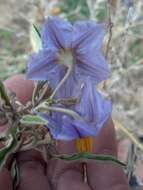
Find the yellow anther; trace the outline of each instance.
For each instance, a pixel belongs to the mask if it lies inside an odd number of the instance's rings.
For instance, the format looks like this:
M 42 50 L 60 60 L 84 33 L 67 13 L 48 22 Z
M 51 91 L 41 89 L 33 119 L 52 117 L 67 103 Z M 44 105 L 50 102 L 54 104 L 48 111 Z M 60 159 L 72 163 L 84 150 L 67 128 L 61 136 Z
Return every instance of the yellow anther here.
M 76 145 L 78 153 L 83 152 L 88 152 L 92 153 L 93 149 L 93 138 L 91 137 L 86 137 L 84 138 L 80 138 L 76 140 Z

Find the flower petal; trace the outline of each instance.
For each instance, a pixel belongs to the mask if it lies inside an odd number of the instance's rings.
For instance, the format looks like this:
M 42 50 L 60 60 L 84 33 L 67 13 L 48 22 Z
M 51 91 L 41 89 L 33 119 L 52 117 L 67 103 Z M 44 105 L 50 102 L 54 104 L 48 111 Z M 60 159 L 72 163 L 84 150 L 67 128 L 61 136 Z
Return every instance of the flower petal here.
M 79 96 L 80 92 L 81 81 L 79 80 L 78 79 L 76 75 L 74 69 L 68 78 L 62 86 L 57 93 L 57 97 L 60 98 L 77 98 Z
M 43 27 L 42 32 L 42 37 L 43 47 L 46 48 L 52 48 L 50 47 L 59 48 L 57 49 L 62 48 L 66 49 L 71 47 L 72 36 L 72 32 L 73 28 L 71 24 L 68 21 L 60 19 L 61 18 L 55 17 L 51 17 L 47 19 Z
M 85 131 L 84 135 L 88 136 L 88 134 L 92 134 L 94 136 L 96 135 L 105 122 L 110 116 L 111 115 L 112 109 L 111 101 L 104 99 L 101 95 L 96 89 L 92 82 L 88 79 L 85 84 L 83 90 L 81 99 L 80 104 L 77 105 L 75 109 L 84 119 L 85 121 L 85 123 L 84 123 L 80 121 L 73 121 L 73 125 L 74 123 L 77 128 L 79 131 L 81 127 L 82 134 Z
M 47 127 L 50 131 L 54 138 L 58 140 L 71 140 L 75 139 L 79 137 L 77 132 L 75 128 L 70 124 L 72 123 L 69 123 L 69 120 L 67 116 L 62 116 L 62 115 L 58 113 L 59 114 L 54 114 L 54 118 L 53 116 L 49 116 L 48 114 L 44 113 L 38 113 L 38 115 L 39 115 L 43 118 L 48 121 L 48 123 Z
M 48 123 L 47 127 L 50 131 L 54 138 L 58 136 L 57 135 L 61 132 L 61 122 L 59 122 L 54 119 L 46 113 L 35 112 L 39 115 L 39 116 L 48 121 Z
M 80 50 L 84 49 L 87 50 L 92 49 L 96 50 L 101 49 L 105 32 L 105 24 L 98 24 L 94 21 L 83 21 L 75 23 L 74 27 L 73 42 L 73 48 L 78 48 Z
M 61 140 L 71 140 L 79 138 L 79 134 L 77 130 L 72 124 L 73 123 L 69 122 L 69 120 L 67 116 L 63 116 L 62 119 L 63 122 L 62 127 L 60 132 L 56 137 L 56 139 Z
M 94 52 L 93 50 L 91 51 L 83 52 L 78 55 L 77 55 L 76 59 L 77 57 L 76 71 L 79 75 L 80 76 L 84 78 L 82 79 L 86 79 L 89 75 L 93 80 L 96 85 L 102 81 L 106 80 L 109 76 L 109 70 L 108 65 L 106 61 L 101 52 L 97 51 Z
M 46 49 L 41 51 L 37 54 L 33 54 L 30 59 L 28 64 L 27 77 L 28 79 L 35 80 L 49 80 L 51 77 L 51 75 L 53 80 L 54 80 L 53 73 L 54 72 L 56 71 L 58 75 L 59 68 L 60 70 L 61 65 L 56 64 L 57 58 L 57 54 L 56 52 L 51 50 L 46 50 Z
M 82 137 L 96 136 L 98 134 L 99 130 L 97 127 L 98 126 L 95 126 L 90 123 L 78 121 L 76 120 L 77 121 L 73 121 L 73 125 L 79 132 L 80 134 L 80 138 L 81 137 L 84 138 Z

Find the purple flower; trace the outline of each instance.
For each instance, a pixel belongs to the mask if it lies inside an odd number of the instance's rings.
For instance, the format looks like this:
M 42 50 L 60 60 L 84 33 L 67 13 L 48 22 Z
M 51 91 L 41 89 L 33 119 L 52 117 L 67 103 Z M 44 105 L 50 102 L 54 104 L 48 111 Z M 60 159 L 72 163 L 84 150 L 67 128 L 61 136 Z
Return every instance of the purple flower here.
M 108 78 L 109 74 L 108 66 L 103 56 L 101 51 L 104 34 L 105 26 L 102 24 L 98 24 L 93 21 L 85 21 L 77 22 L 73 25 L 67 21 L 61 19 L 56 17 L 52 17 L 47 19 L 43 27 L 41 37 L 42 35 L 42 42 L 43 46 L 41 50 L 37 54 L 33 54 L 30 60 L 29 60 L 27 76 L 28 79 L 37 80 L 47 80 L 51 83 L 53 88 L 55 88 L 59 82 L 63 77 L 69 64 L 73 63 L 72 79 L 78 78 L 82 81 L 85 81 L 88 76 L 90 76 L 96 84 Z
M 55 139 L 71 140 L 83 137 L 96 136 L 106 120 L 110 117 L 112 108 L 110 101 L 104 99 L 96 90 L 96 85 L 100 82 L 107 79 L 109 75 L 108 65 L 103 56 L 101 51 L 104 34 L 104 30 L 105 26 L 102 24 L 98 24 L 93 21 L 88 21 L 76 22 L 73 26 L 67 21 L 62 20 L 56 17 L 48 19 L 45 23 L 42 30 L 42 49 L 38 53 L 33 55 L 29 61 L 28 67 L 27 78 L 34 80 L 46 80 L 50 82 L 51 87 L 55 90 L 59 83 L 63 79 L 68 68 L 72 68 L 70 74 L 65 82 L 56 92 L 56 97 L 60 98 L 71 98 L 80 96 L 80 102 L 69 108 L 71 109 L 79 115 L 79 119 L 71 117 L 67 114 L 58 112 L 52 112 L 52 116 L 50 116 L 46 113 L 37 113 L 42 117 L 48 120 L 48 127 Z M 58 104 L 59 108 L 63 108 L 63 105 Z M 83 88 L 81 89 L 82 84 Z
M 99 132 L 108 118 L 109 118 L 111 114 L 112 108 L 111 102 L 109 100 L 105 100 L 100 93 L 98 93 L 95 87 L 90 79 L 88 79 L 85 83 L 84 85 L 80 103 L 76 105 L 73 109 L 75 111 L 83 118 L 82 120 L 74 119 L 66 115 L 59 113 L 54 113 L 52 117 L 47 115 L 46 113 L 40 113 L 41 117 L 44 117 L 44 119 L 47 119 L 49 123 L 47 127 L 49 128 L 52 134 L 55 139 L 70 140 L 71 140 L 84 137 L 92 136 L 96 136 Z

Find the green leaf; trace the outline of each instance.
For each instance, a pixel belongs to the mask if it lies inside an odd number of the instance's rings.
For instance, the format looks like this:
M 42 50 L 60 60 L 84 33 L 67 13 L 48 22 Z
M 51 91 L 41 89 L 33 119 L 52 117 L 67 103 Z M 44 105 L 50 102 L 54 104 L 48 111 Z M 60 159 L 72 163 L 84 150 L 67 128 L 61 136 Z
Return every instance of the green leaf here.
M 4 138 L 6 138 L 5 145 L 4 147 L 0 149 L 0 169 L 4 166 L 8 158 L 11 154 L 15 153 L 15 152 L 19 146 L 21 142 L 19 142 L 16 140 L 17 126 L 18 123 L 16 121 L 11 127 L 9 131 L 9 134 Z
M 105 162 L 112 162 L 120 165 L 125 167 L 127 165 L 123 163 L 118 160 L 114 157 L 109 155 L 100 155 L 84 152 L 81 153 L 69 155 L 64 154 L 62 155 L 56 155 L 53 157 L 69 161 L 75 161 L 80 160 L 78 161 L 89 160 L 93 160 Z
M 5 88 L 2 82 L 0 80 L 0 101 L 2 99 L 6 105 L 10 107 L 12 109 L 13 109 L 8 96 L 6 92 Z
M 8 143 L 6 147 L 2 148 L 0 151 L 0 169 L 4 166 L 7 160 L 7 159 L 12 152 L 13 154 L 13 150 L 14 151 L 17 144 L 16 140 L 11 136 L 13 135 L 9 135 L 9 140 L 7 140 L 7 144 Z
M 31 25 L 31 33 L 30 37 L 32 45 L 34 51 L 37 52 L 41 49 L 42 49 L 42 46 L 41 37 L 40 33 L 35 25 Z
M 16 190 L 18 185 L 20 181 L 20 176 L 18 167 L 16 159 L 14 159 L 13 163 L 12 161 L 11 171 L 11 175 L 13 183 L 13 189 Z
M 22 124 L 31 125 L 47 125 L 48 123 L 48 121 L 44 120 L 44 119 L 37 115 L 25 115 L 25 117 L 24 115 L 20 121 Z

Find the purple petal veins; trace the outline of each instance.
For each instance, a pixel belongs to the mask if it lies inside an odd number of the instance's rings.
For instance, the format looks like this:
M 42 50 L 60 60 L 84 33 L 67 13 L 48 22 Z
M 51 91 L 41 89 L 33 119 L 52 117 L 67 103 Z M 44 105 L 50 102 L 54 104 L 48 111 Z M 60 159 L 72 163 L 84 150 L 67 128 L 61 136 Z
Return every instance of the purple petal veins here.
M 43 48 L 50 48 L 52 46 L 58 49 L 63 48 L 61 49 L 66 49 L 71 48 L 71 44 L 72 30 L 72 26 L 68 21 L 62 20 L 57 17 L 53 17 L 55 18 L 48 18 L 44 25 L 43 24 L 42 35 Z
M 96 84 L 108 78 L 109 74 L 108 64 L 106 62 L 102 54 L 101 49 L 103 42 L 104 35 L 105 31 L 105 26 L 102 24 L 98 24 L 93 21 L 86 21 L 78 22 L 72 25 L 67 21 L 60 19 L 56 17 L 52 17 L 47 19 L 43 27 L 42 34 L 43 49 L 35 56 L 35 59 L 30 59 L 30 65 L 28 69 L 28 79 L 35 79 L 36 68 L 40 76 L 43 70 L 43 77 L 38 77 L 39 78 L 44 78 L 44 80 L 49 80 L 48 76 L 49 64 L 51 65 L 53 62 L 53 65 L 58 64 L 62 65 L 58 59 L 57 54 L 61 54 L 61 51 L 66 53 L 67 51 L 70 52 L 73 57 L 74 55 L 74 60 L 75 70 L 74 74 L 78 74 L 79 77 L 84 81 L 87 76 L 91 76 Z M 41 66 L 39 73 L 39 68 L 36 64 Z M 53 74 L 53 81 L 55 77 Z M 33 73 L 33 67 L 35 68 Z M 32 64 L 35 65 L 36 66 L 32 66 Z
M 87 21 L 77 22 L 73 25 L 66 21 L 56 17 L 52 17 L 47 19 L 43 27 L 42 32 L 42 40 L 43 48 L 39 53 L 32 55 L 29 61 L 28 65 L 27 78 L 34 80 L 47 80 L 50 84 L 53 89 L 53 91 L 64 76 L 66 72 L 68 64 L 73 64 L 73 69 L 68 78 L 63 85 L 58 91 L 55 98 L 71 98 L 76 97 L 80 95 L 80 99 L 79 103 L 70 107 L 74 111 L 78 113 L 84 120 L 76 120 L 69 116 L 61 113 L 52 113 L 52 116 L 50 116 L 46 113 L 38 113 L 42 117 L 48 121 L 48 127 L 52 134 L 55 139 L 71 140 L 82 137 L 92 136 L 96 136 L 107 120 L 110 116 L 112 111 L 112 106 L 110 101 L 103 98 L 101 94 L 97 92 L 96 85 L 109 77 L 109 70 L 108 65 L 102 53 L 101 48 L 102 48 L 105 30 L 105 25 L 97 23 L 93 21 Z M 65 63 L 73 59 L 66 59 L 67 52 L 72 56 L 74 61 L 71 63 Z M 60 61 L 63 60 L 63 63 Z M 83 85 L 83 88 L 80 87 Z

